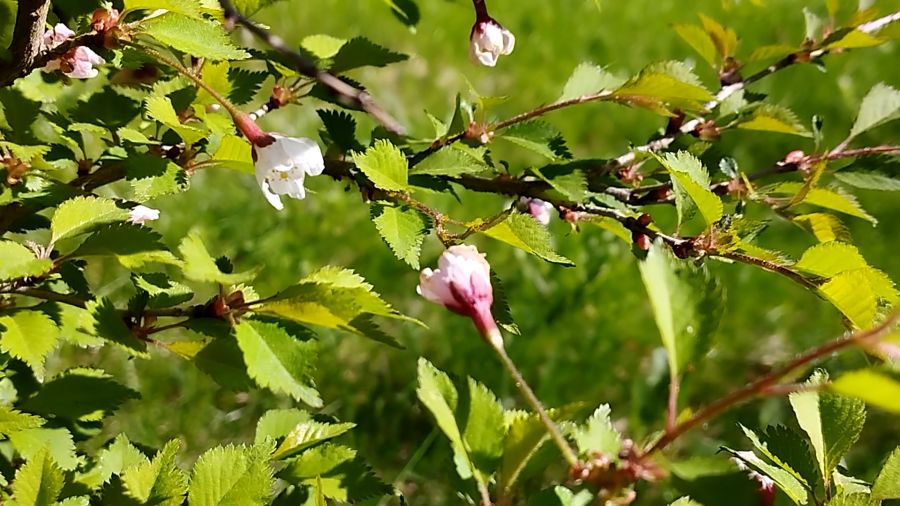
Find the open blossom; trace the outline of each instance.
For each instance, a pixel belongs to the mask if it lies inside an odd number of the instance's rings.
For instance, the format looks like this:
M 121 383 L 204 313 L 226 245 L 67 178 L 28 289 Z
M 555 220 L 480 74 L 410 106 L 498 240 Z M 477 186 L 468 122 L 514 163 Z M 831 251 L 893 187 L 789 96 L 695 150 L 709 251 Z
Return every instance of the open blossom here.
M 129 217 L 127 221 L 134 224 L 141 225 L 148 221 L 153 221 L 158 219 L 160 215 L 159 210 L 154 209 L 141 205 L 133 207 L 129 212 Z
M 471 318 L 482 335 L 493 345 L 502 347 L 503 341 L 491 312 L 491 306 L 493 302 L 493 291 L 490 280 L 490 266 L 485 258 L 473 245 L 458 245 L 448 248 L 439 258 L 437 270 L 426 268 L 421 272 L 417 292 L 430 301 L 443 305 L 452 311 Z
M 42 70 L 50 72 L 58 70 L 70 78 L 85 79 L 96 77 L 99 73 L 95 66 L 102 64 L 106 61 L 87 46 L 77 46 L 56 59 L 49 61 Z M 43 42 L 44 50 L 52 50 L 76 34 L 65 25 L 60 23 L 44 33 Z
M 500 55 L 510 55 L 515 45 L 515 38 L 512 33 L 490 17 L 486 17 L 475 22 L 470 34 L 470 56 L 473 62 L 492 67 L 495 66 Z
M 265 132 L 248 116 L 242 115 L 234 118 L 238 127 L 252 144 L 256 178 L 259 185 L 269 203 L 278 210 L 283 210 L 280 194 L 299 199 L 305 198 L 304 180 L 307 175 L 314 176 L 321 174 L 324 170 L 324 160 L 320 147 L 314 140 L 304 137 L 296 138 Z

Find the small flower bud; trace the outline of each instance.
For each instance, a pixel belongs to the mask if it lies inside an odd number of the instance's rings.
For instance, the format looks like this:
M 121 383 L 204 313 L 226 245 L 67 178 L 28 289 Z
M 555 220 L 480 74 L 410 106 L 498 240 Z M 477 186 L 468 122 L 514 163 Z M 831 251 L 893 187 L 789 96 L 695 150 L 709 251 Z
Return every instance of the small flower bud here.
M 158 219 L 160 215 L 159 210 L 153 209 L 142 205 L 138 205 L 131 209 L 129 213 L 129 217 L 127 221 L 134 224 L 141 225 L 148 221 L 153 221 Z
M 637 232 L 632 232 L 632 239 L 636 247 L 644 251 L 649 251 L 652 243 L 649 236 L 643 233 Z
M 551 214 L 554 209 L 553 205 L 540 199 L 523 197 L 521 201 L 528 213 L 540 223 L 545 226 L 549 225 Z
M 515 38 L 511 32 L 507 30 L 495 20 L 488 16 L 479 20 L 473 25 L 470 35 L 470 57 L 474 63 L 491 67 L 495 66 L 500 55 L 510 55 L 515 45 Z

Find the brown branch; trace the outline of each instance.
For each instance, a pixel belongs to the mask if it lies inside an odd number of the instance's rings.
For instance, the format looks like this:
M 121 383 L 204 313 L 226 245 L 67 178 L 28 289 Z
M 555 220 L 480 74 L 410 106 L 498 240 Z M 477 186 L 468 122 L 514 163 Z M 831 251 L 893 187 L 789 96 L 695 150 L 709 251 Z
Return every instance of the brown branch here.
M 40 51 L 50 2 L 49 0 L 19 0 L 17 10 L 16 21 L 11 44 L 9 48 L 10 56 L 10 61 L 4 63 L 0 69 L 0 87 L 8 86 L 17 78 L 27 74 L 33 67 L 35 59 Z
M 783 378 L 818 359 L 853 345 L 866 343 L 877 339 L 890 331 L 900 319 L 900 312 L 896 312 L 876 326 L 830 342 L 806 352 L 782 367 L 773 371 L 757 380 L 734 392 L 716 401 L 697 412 L 693 416 L 667 431 L 643 453 L 642 458 L 663 449 L 683 434 L 734 406 L 759 395 L 780 392 L 777 383 Z
M 314 63 L 298 52 L 288 47 L 282 39 L 270 33 L 239 13 L 234 7 L 229 0 L 220 0 L 227 21 L 241 25 L 291 61 L 298 72 L 305 76 L 316 80 L 330 90 L 344 105 L 361 108 L 374 118 L 386 129 L 398 135 L 404 135 L 404 128 L 390 115 L 378 106 L 369 94 L 346 83 L 332 74 L 318 69 Z

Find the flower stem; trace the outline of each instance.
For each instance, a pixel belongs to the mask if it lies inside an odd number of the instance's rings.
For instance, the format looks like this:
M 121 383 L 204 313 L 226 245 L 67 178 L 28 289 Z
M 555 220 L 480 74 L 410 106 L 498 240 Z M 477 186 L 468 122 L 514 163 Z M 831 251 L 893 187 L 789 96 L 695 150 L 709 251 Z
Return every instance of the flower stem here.
M 554 442 L 558 447 L 569 465 L 574 466 L 578 464 L 578 458 L 575 451 L 571 447 L 562 434 L 558 427 L 549 416 L 541 403 L 518 370 L 511 358 L 510 358 L 500 340 L 492 339 L 489 342 L 500 358 L 502 363 L 513 378 L 518 389 L 527 400 L 531 406 L 538 414 L 542 422 L 545 426 Z

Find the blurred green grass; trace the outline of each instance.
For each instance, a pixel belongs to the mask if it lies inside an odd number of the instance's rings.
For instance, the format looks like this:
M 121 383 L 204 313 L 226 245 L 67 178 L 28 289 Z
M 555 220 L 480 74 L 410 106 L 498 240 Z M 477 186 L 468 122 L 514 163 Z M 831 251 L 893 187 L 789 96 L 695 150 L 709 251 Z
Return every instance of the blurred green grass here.
M 512 384 L 466 321 L 414 295 L 418 275 L 393 257 L 378 237 L 358 193 L 322 178 L 307 180 L 313 192 L 305 201 L 290 201 L 284 213 L 271 210 L 251 178 L 222 172 L 197 174 L 188 193 L 154 202 L 164 213 L 157 226 L 172 247 L 190 230 L 198 229 L 212 252 L 230 255 L 238 269 L 265 265 L 255 289 L 265 296 L 327 263 L 352 268 L 367 278 L 397 309 L 427 322 L 429 329 L 391 323 L 386 328 L 407 347 L 401 352 L 342 333 L 323 332 L 318 382 L 329 414 L 359 424 L 350 438 L 383 478 L 393 481 L 435 426 L 415 397 L 415 363 L 420 355 L 457 376 L 470 375 L 494 389 L 507 406 L 523 406 Z M 803 6 L 824 14 L 824 2 L 780 1 L 692 1 L 491 0 L 491 14 L 518 36 L 515 52 L 493 69 L 474 67 L 467 60 L 467 39 L 473 18 L 468 1 L 420 1 L 422 20 L 413 32 L 396 21 L 381 0 L 287 2 L 265 9 L 258 18 L 295 46 L 307 35 L 322 33 L 344 38 L 362 35 L 384 46 L 410 54 L 411 60 L 383 69 L 367 69 L 350 75 L 364 83 L 380 104 L 407 125 L 415 138 L 433 134 L 424 111 L 447 118 L 455 95 L 471 84 L 483 94 L 508 96 L 488 114 L 502 118 L 556 98 L 571 71 L 582 61 L 591 61 L 623 75 L 635 73 L 647 63 L 669 59 L 692 60 L 709 86 L 716 78 L 671 28 L 673 22 L 696 22 L 696 13 L 706 13 L 738 31 L 743 56 L 759 45 L 798 42 L 803 38 Z M 659 367 L 659 339 L 630 248 L 609 234 L 586 225 L 579 234 L 557 221 L 551 225 L 560 252 L 576 262 L 577 268 L 556 267 L 492 241 L 476 239 L 503 281 L 522 336 L 509 338 L 510 353 L 547 405 L 611 403 L 615 419 L 627 422 L 627 433 L 638 438 L 658 428 L 665 396 L 665 371 Z M 709 262 L 727 289 L 726 310 L 713 353 L 690 370 L 682 402 L 694 407 L 732 389 L 772 365 L 842 332 L 839 314 L 827 304 L 781 277 L 746 266 Z M 179 357 L 160 351 L 149 361 L 125 361 L 117 351 L 80 354 L 78 361 L 102 365 L 140 390 L 145 398 L 120 410 L 105 434 L 124 431 L 135 441 L 157 446 L 173 436 L 184 439 L 188 461 L 216 443 L 251 439 L 256 420 L 265 409 L 292 404 L 262 391 L 226 392 Z M 900 48 L 896 43 L 827 57 L 825 73 L 811 66 L 792 67 L 751 87 L 794 110 L 806 124 L 814 114 L 824 118 L 826 143 L 836 144 L 852 123 L 858 103 L 871 86 L 880 81 L 900 86 Z M 546 118 L 562 131 L 576 157 L 615 156 L 659 130 L 665 120 L 643 111 L 596 103 L 551 114 Z M 898 203 L 887 194 L 865 192 L 861 201 L 882 222 L 874 229 L 865 222 L 846 220 L 864 256 L 895 279 L 900 278 Z M 447 444 L 440 437 L 407 472 L 404 489 L 413 504 L 453 503 L 453 462 Z M 719 439 L 744 447 L 734 420 L 753 426 L 787 421 L 784 400 L 771 400 L 741 409 L 690 435 L 684 453 L 714 452 Z M 807 139 L 773 134 L 740 132 L 725 134 L 719 149 L 734 156 L 745 171 L 766 167 L 793 149 L 813 149 Z M 849 463 L 851 472 L 870 479 L 890 440 L 900 439 L 895 420 L 874 413 Z M 313 101 L 265 116 L 263 126 L 289 134 L 315 136 L 320 126 Z M 462 192 L 462 205 L 446 197 L 430 201 L 451 215 L 464 217 L 494 213 L 506 203 L 492 197 Z M 813 243 L 805 232 L 776 219 L 762 238 L 765 244 L 796 254 Z M 895 122 L 874 132 L 859 142 L 897 141 L 900 135 Z M 92 281 L 111 290 L 122 289 L 115 270 L 92 272 Z M 828 362 L 838 369 L 865 361 L 861 354 L 849 353 Z M 423 253 L 423 265 L 432 264 L 442 248 L 430 237 Z M 515 164 L 538 163 L 529 154 L 498 147 Z M 374 124 L 364 116 L 356 114 L 364 139 Z M 900 7 L 900 1 L 873 2 L 883 13 Z M 652 494 L 641 504 L 655 504 Z

